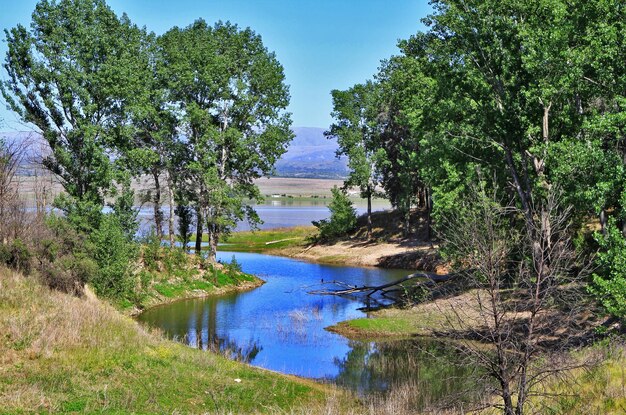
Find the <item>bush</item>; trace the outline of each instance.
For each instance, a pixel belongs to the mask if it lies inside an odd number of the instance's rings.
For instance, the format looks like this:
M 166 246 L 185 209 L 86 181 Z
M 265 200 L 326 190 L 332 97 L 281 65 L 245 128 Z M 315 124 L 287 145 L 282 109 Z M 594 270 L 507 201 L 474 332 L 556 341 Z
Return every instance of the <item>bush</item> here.
M 25 274 L 29 274 L 31 270 L 31 261 L 32 255 L 28 247 L 20 239 L 16 239 L 10 244 L 6 245 L 4 244 L 0 245 L 0 261 L 5 265 L 11 268 L 24 273 Z
M 600 251 L 596 258 L 597 269 L 593 275 L 592 282 L 588 288 L 591 294 L 593 294 L 606 311 L 623 322 L 626 320 L 626 240 L 616 225 L 615 219 L 611 218 L 606 228 L 606 235 L 596 233 L 596 239 L 600 247 Z
M 103 216 L 99 228 L 92 233 L 89 238 L 94 259 L 99 269 L 94 276 L 91 281 L 97 294 L 114 299 L 123 299 L 131 296 L 135 286 L 135 280 L 132 274 L 132 265 L 137 256 L 137 245 L 129 241 L 125 232 L 116 216 L 108 214 Z
M 82 294 L 85 283 L 94 278 L 98 271 L 98 266 L 93 260 L 85 256 L 70 254 L 59 258 L 53 262 L 44 262 L 39 270 L 40 278 L 44 284 L 51 288 L 71 294 L 78 295 Z
M 163 259 L 163 264 L 165 269 L 168 273 L 172 273 L 178 270 L 182 269 L 187 268 L 189 260 L 183 248 L 170 247 L 172 248 L 164 248 Z
M 162 252 L 161 241 L 160 239 L 154 230 L 154 228 L 151 228 L 149 233 L 145 237 L 142 242 L 143 242 L 142 253 L 142 257 L 144 265 L 148 270 L 153 271 L 159 271 L 159 264 L 162 258 Z
M 331 189 L 333 199 L 329 205 L 329 209 L 331 213 L 330 219 L 312 222 L 319 230 L 319 238 L 322 240 L 327 240 L 341 236 L 346 234 L 354 229 L 356 225 L 357 219 L 356 211 L 345 192 L 336 186 Z

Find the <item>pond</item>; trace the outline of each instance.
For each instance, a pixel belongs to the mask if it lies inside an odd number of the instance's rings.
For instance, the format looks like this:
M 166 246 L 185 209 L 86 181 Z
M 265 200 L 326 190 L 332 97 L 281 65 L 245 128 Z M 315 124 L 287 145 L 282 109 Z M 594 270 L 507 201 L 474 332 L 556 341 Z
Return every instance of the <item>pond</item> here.
M 406 275 L 409 271 L 322 265 L 280 257 L 259 254 L 218 252 L 218 259 L 229 263 L 234 256 L 245 272 L 254 274 L 265 280 L 266 284 L 251 291 L 201 299 L 185 300 L 147 310 L 138 317 L 139 321 L 160 328 L 169 336 L 201 349 L 218 350 L 232 358 L 265 368 L 336 384 L 350 388 L 362 396 L 387 390 L 401 383 L 419 384 L 428 378 L 428 396 L 435 390 L 438 397 L 451 389 L 461 390 L 464 382 L 463 368 L 443 363 L 450 361 L 450 349 L 429 342 L 417 341 L 382 343 L 351 341 L 324 328 L 345 320 L 368 316 L 360 309 L 364 304 L 359 299 L 308 294 L 312 289 L 320 289 L 322 281 L 336 280 L 351 284 L 377 285 L 392 281 Z M 439 364 L 434 357 L 437 353 L 441 358 Z M 435 374 L 442 374 L 437 382 Z

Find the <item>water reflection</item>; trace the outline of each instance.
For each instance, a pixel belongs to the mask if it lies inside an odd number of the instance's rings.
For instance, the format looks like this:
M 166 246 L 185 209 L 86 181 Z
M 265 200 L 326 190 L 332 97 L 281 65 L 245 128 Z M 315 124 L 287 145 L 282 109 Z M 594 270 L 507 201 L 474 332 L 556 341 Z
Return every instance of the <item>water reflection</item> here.
M 193 347 L 208 350 L 218 350 L 232 358 L 277 371 L 336 383 L 363 395 L 380 393 L 404 385 L 421 388 L 415 405 L 423 405 L 453 391 L 462 389 L 467 373 L 454 364 L 452 351 L 440 345 L 415 341 L 395 343 L 366 343 L 350 341 L 324 329 L 341 321 L 368 316 L 359 309 L 364 305 L 361 301 L 333 296 L 320 296 L 308 294 L 312 289 L 319 288 L 321 280 L 336 280 L 351 284 L 377 285 L 403 277 L 411 271 L 329 266 L 258 254 L 235 253 L 236 258 L 245 271 L 261 276 L 268 283 L 252 291 L 211 298 L 181 301 L 152 309 L 138 317 L 142 322 L 161 328 L 167 335 L 180 339 Z M 217 259 L 230 260 L 233 253 L 220 252 Z
M 423 339 L 413 339 L 400 341 L 382 342 L 364 342 L 354 341 L 350 343 L 351 349 L 345 357 L 335 361 L 340 370 L 339 375 L 331 380 L 336 384 L 354 390 L 361 396 L 368 396 L 371 400 L 391 390 L 411 389 L 410 406 L 417 409 L 423 409 L 433 406 L 452 405 L 473 400 L 479 397 L 478 389 L 479 384 L 473 367 L 465 365 L 455 348 L 442 342 Z

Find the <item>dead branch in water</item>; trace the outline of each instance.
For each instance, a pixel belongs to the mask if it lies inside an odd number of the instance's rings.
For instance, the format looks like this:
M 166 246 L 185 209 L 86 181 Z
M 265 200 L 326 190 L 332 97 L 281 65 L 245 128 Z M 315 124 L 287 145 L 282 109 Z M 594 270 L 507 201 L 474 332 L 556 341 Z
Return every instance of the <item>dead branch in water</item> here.
M 351 285 L 344 282 L 335 280 L 321 283 L 343 287 L 343 289 L 331 290 L 317 290 L 309 291 L 308 294 L 325 295 L 345 295 L 368 292 L 366 296 L 370 297 L 379 291 L 384 296 L 399 289 L 395 288 L 390 290 L 389 288 L 398 286 L 407 281 L 415 279 L 425 279 L 425 281 L 418 283 L 413 287 L 419 287 L 430 288 L 441 282 L 447 282 L 456 276 L 456 274 L 446 274 L 442 275 L 423 272 L 417 272 L 406 276 L 396 281 L 376 286 L 364 286 Z

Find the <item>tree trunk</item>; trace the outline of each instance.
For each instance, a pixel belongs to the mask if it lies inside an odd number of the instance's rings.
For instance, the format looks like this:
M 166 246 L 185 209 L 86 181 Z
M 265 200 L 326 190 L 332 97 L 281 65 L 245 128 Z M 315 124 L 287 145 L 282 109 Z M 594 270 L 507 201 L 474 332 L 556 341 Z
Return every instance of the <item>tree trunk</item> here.
M 371 239 L 372 237 L 372 215 L 371 217 L 372 211 L 372 191 L 370 186 L 368 186 L 367 199 L 367 239 Z
M 152 173 L 155 185 L 155 191 L 153 199 L 154 212 L 154 216 L 157 236 L 160 241 L 163 237 L 163 213 L 161 209 L 161 187 L 159 177 L 159 170 L 153 167 Z
M 429 188 L 425 188 L 424 191 L 425 195 L 426 215 L 426 240 L 431 243 L 432 248 L 432 219 L 431 215 L 432 211 L 432 199 L 431 192 Z
M 169 205 L 168 226 L 168 230 L 170 245 L 173 247 L 175 243 L 175 235 L 174 212 L 174 198 L 173 183 L 170 172 L 168 172 L 167 175 L 168 200 Z M 186 250 L 186 245 L 182 248 Z
M 215 225 L 211 224 L 207 224 L 208 240 L 208 254 L 207 259 L 212 262 L 216 262 L 216 257 L 218 241 L 219 237 L 218 232 Z
M 199 208 L 196 208 L 196 231 L 195 250 L 195 254 L 200 255 L 201 253 L 201 245 L 202 239 L 203 221 L 202 214 Z
M 408 237 L 410 233 L 410 216 L 411 212 L 410 211 L 411 206 L 410 202 L 407 202 L 407 205 L 405 211 L 404 217 L 403 234 L 404 237 Z
M 501 391 L 504 404 L 504 415 L 514 415 L 514 405 L 513 405 L 511 393 L 509 388 L 509 384 L 505 380 L 501 380 L 501 385 L 502 391 Z
M 603 235 L 606 235 L 606 224 L 607 222 L 606 213 L 605 209 L 602 209 L 599 216 L 599 219 L 601 227 L 601 231 Z

